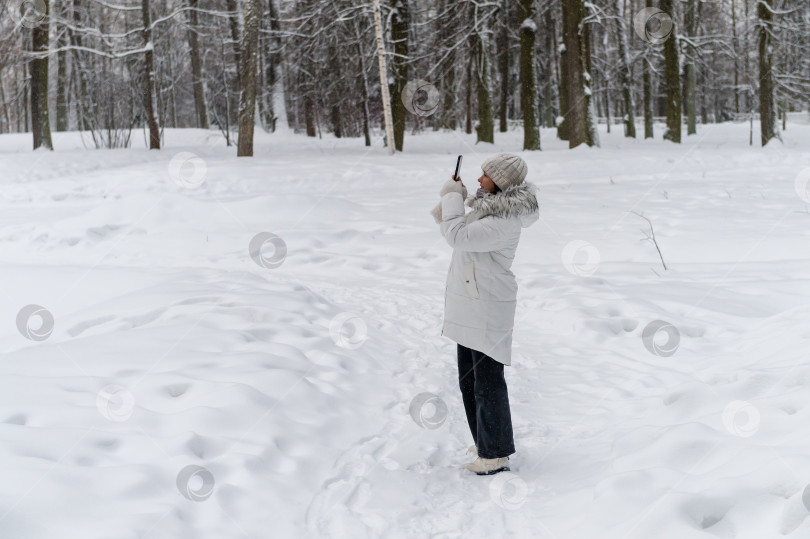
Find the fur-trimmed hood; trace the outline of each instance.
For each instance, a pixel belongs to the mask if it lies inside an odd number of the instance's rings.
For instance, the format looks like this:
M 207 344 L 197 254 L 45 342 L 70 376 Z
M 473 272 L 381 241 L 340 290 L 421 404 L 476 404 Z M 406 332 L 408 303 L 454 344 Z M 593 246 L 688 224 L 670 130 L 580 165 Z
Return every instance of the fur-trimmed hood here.
M 508 188 L 495 194 L 489 194 L 481 199 L 472 194 L 466 198 L 465 205 L 473 210 L 469 215 L 468 222 L 492 215 L 496 217 L 507 217 L 519 216 L 523 228 L 528 227 L 539 219 L 539 207 L 536 196 L 536 186 L 528 181 Z

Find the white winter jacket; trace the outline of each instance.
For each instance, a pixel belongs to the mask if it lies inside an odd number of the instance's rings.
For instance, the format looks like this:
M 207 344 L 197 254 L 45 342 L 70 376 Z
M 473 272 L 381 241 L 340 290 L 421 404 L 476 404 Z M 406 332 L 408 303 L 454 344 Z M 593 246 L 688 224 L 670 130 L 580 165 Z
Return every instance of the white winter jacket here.
M 456 192 L 448 193 L 441 198 L 442 216 L 441 231 L 448 244 L 454 249 L 446 283 L 444 320 L 441 334 L 466 347 L 482 352 L 505 365 L 511 365 L 511 345 L 516 306 L 517 282 L 511 269 L 522 230 L 540 219 L 535 185 L 525 182 L 484 198 L 467 197 L 466 205 L 473 210 L 465 215 L 465 203 L 461 194 Z

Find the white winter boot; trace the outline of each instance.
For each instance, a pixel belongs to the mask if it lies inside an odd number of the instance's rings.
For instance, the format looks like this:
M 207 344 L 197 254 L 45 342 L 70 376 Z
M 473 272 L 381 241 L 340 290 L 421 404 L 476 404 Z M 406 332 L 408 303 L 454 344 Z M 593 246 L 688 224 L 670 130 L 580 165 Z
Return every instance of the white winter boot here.
M 487 459 L 479 457 L 471 463 L 465 464 L 462 468 L 473 472 L 479 475 L 489 475 L 504 471 L 509 471 L 510 469 L 508 465 L 508 457 L 505 457 L 493 459 Z
M 476 445 L 472 445 L 467 451 L 469 453 L 476 456 L 477 458 L 478 454 L 477 447 Z

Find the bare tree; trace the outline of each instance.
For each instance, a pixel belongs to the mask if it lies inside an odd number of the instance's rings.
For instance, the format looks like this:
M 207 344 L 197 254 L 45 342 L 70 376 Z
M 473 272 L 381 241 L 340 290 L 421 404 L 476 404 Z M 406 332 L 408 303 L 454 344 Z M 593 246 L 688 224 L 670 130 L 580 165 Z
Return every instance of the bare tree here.
M 497 56 L 497 61 L 500 80 L 499 111 L 499 132 L 507 132 L 508 128 L 507 121 L 507 109 L 509 97 L 509 85 L 510 63 L 508 23 L 509 25 L 509 0 L 502 0 L 499 6 L 498 33 L 496 40 Z
M 242 63 L 240 67 L 240 86 L 241 90 L 239 112 L 239 133 L 237 151 L 237 156 L 253 156 L 253 139 L 255 124 L 255 117 L 257 86 L 257 66 L 258 44 L 259 22 L 260 8 L 257 0 L 244 0 L 244 32 L 240 55 Z
M 622 94 L 625 114 L 624 118 L 625 128 L 624 132 L 626 137 L 635 138 L 636 134 L 635 129 L 635 104 L 633 94 L 631 67 L 628 54 L 627 29 L 626 31 L 625 17 L 620 13 L 619 0 L 609 0 L 612 13 L 615 18 L 618 45 L 619 67 L 619 79 L 622 90 Z
M 152 39 L 152 24 L 150 8 L 150 0 L 141 0 L 143 27 L 142 32 L 144 52 L 144 78 L 143 99 L 149 130 L 149 145 L 150 149 L 160 149 L 160 133 L 156 115 L 155 77 L 154 46 Z
M 520 29 L 520 96 L 524 133 L 523 150 L 540 150 L 540 136 L 538 124 L 537 84 L 535 68 L 535 43 L 537 27 L 534 19 L 535 13 L 533 0 L 521 0 L 521 15 L 523 19 Z
M 674 0 L 661 0 L 675 26 L 666 40 L 652 40 L 629 30 L 630 15 L 654 0 L 490 0 L 483 2 L 444 0 L 385 0 L 380 13 L 380 42 L 375 48 L 372 1 L 336 0 L 254 1 L 260 21 L 256 61 L 255 95 L 257 122 L 270 133 L 278 121 L 310 136 L 357 137 L 366 144 L 391 121 L 390 147 L 401 149 L 405 130 L 477 128 L 479 140 L 489 140 L 490 115 L 499 114 L 501 130 L 508 129 L 507 119 L 523 118 L 524 149 L 540 149 L 539 123 L 553 128 L 570 145 L 597 144 L 596 111 L 605 116 L 609 130 L 613 116 L 623 116 L 626 136 L 633 136 L 635 117 L 643 113 L 645 138 L 653 135 L 653 114 L 667 114 L 666 138 L 680 141 L 680 117 L 685 114 L 692 134 L 700 115 L 703 122 L 731 120 L 738 111 L 754 113 L 761 104 L 766 133 L 773 119 L 772 138 L 786 128 L 791 112 L 806 106 L 810 88 L 810 7 L 785 0 L 682 1 L 686 11 L 680 20 Z M 230 145 L 247 110 L 239 99 L 249 99 L 252 90 L 241 86 L 244 0 L 62 0 L 51 2 L 48 35 L 42 23 L 35 34 L 8 16 L 10 2 L 0 2 L 0 131 L 35 132 L 38 145 L 45 145 L 43 116 L 53 107 L 56 130 L 78 129 L 89 133 L 97 147 L 127 146 L 133 128 L 147 128 L 149 147 L 160 147 L 164 127 L 216 125 Z M 436 108 L 425 114 L 407 114 L 400 95 L 407 82 L 418 78 L 432 84 L 427 94 Z M 760 38 L 762 85 L 756 76 L 754 35 Z M 382 59 L 394 67 L 385 74 L 372 66 Z M 41 6 L 41 1 L 14 1 L 12 6 Z M 51 81 L 43 65 L 56 60 Z M 47 95 L 56 97 L 49 108 Z
M 779 132 L 775 107 L 774 90 L 774 77 L 772 69 L 773 58 L 772 43 L 773 21 L 773 14 L 770 0 L 759 0 L 757 6 L 757 14 L 759 21 L 759 85 L 761 137 L 761 143 L 763 147 L 773 138 L 782 139 Z
M 387 145 L 389 150 L 389 154 L 393 155 L 395 151 L 393 141 L 394 140 L 392 113 L 387 82 L 386 66 L 384 44 L 379 0 L 374 0 L 374 6 L 375 32 L 377 54 L 378 58 L 382 103 Z
M 45 11 L 38 15 L 41 19 L 32 29 L 31 34 L 32 52 L 34 56 L 31 62 L 31 77 L 30 104 L 33 141 L 33 149 L 44 147 L 53 150 L 49 120 L 48 105 L 48 56 L 36 56 L 36 53 L 48 52 L 50 27 L 49 20 L 49 0 L 42 0 L 38 5 Z
M 198 35 L 199 28 L 198 17 L 198 0 L 187 0 L 189 9 L 188 12 L 188 25 L 187 38 L 189 43 L 193 90 L 197 123 L 197 127 L 205 129 L 209 128 L 208 114 L 204 88 L 204 81 L 202 71 L 202 60 L 200 50 Z
M 696 52 L 695 41 L 697 37 L 698 23 L 698 0 L 687 0 L 684 21 L 685 30 L 686 34 L 687 50 L 685 66 L 686 77 L 685 86 L 685 95 L 687 119 L 687 135 L 696 134 L 696 75 L 695 56 Z
M 563 75 L 566 79 L 567 99 L 567 109 L 563 112 L 570 149 L 588 141 L 586 92 L 582 37 L 580 33 L 585 9 L 582 0 L 562 0 L 563 18 L 564 23 L 563 34 L 565 50 L 565 57 L 562 68 Z
M 63 132 L 68 130 L 69 103 L 68 98 L 69 94 L 68 89 L 68 72 L 67 51 L 62 50 L 56 54 L 57 69 L 56 108 L 56 132 Z M 57 42 L 60 49 L 64 49 L 67 45 L 67 33 L 63 28 L 59 28 Z M 61 6 L 63 13 L 65 4 L 63 1 Z
M 408 71 L 409 63 L 408 54 L 410 23 L 411 16 L 408 0 L 394 0 L 391 17 L 391 39 L 394 51 L 394 57 L 392 67 L 394 78 L 392 113 L 393 119 L 395 148 L 399 151 L 403 149 L 406 115 L 406 108 L 401 95 L 408 81 Z
M 473 37 L 474 74 L 476 87 L 478 122 L 476 126 L 477 142 L 494 142 L 494 124 L 490 86 L 491 70 L 489 64 L 489 50 L 486 25 L 487 17 L 479 17 L 479 10 L 476 6 L 475 27 Z
M 672 32 L 664 41 L 665 76 L 666 90 L 666 122 L 667 128 L 663 136 L 665 140 L 669 140 L 677 143 L 681 143 L 681 133 L 682 103 L 680 78 L 678 26 L 675 0 L 660 0 L 660 7 L 672 20 Z
M 650 61 L 645 54 L 642 59 L 643 63 L 643 97 L 644 115 L 645 139 L 654 137 L 653 126 L 652 84 Z M 652 8 L 652 0 L 646 0 L 646 9 Z M 649 52 L 651 48 L 645 41 L 646 52 Z
M 442 71 L 443 106 L 441 112 L 441 126 L 446 129 L 455 130 L 458 124 L 456 105 L 457 86 L 456 69 L 456 45 L 454 41 L 452 21 L 455 15 L 451 9 L 454 4 L 453 0 L 442 0 L 441 9 L 436 22 L 438 26 L 438 49 L 443 55 L 438 64 Z

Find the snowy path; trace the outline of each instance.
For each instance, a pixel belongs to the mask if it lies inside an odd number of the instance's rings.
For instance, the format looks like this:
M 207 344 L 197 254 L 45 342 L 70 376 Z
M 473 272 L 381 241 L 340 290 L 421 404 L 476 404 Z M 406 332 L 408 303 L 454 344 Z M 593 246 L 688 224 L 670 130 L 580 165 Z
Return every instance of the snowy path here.
M 1 136 L 0 307 L 0 436 L 6 481 L 0 491 L 0 537 L 165 538 L 353 537 L 730 538 L 807 537 L 810 525 L 802 494 L 810 481 L 809 418 L 810 212 L 793 185 L 798 172 L 810 165 L 810 126 L 795 125 L 784 148 L 748 148 L 746 126 L 705 127 L 682 146 L 603 135 L 604 149 L 567 151 L 546 136 L 543 152 L 527 157 L 541 189 L 541 222 L 525 232 L 513 269 L 520 285 L 513 365 L 506 370 L 517 448 L 509 472 L 484 479 L 459 470 L 471 441 L 458 392 L 454 343 L 440 336 L 444 281 L 451 253 L 428 214 L 457 151 L 465 153 L 464 182 L 471 188 L 486 151 L 466 138 L 433 133 L 407 139 L 410 153 L 392 158 L 349 141 L 260 136 L 256 159 L 239 160 L 197 131 L 167 131 L 167 150 L 27 152 L 27 137 Z M 248 256 L 248 242 L 263 230 L 283 237 L 288 255 L 278 268 L 262 268 Z M 42 304 L 55 318 L 53 334 L 40 341 L 23 338 L 15 323 L 21 307 Z M 205 180 L 193 190 L 170 179 L 170 159 L 180 151 L 193 152 L 204 162 Z M 677 327 L 679 343 L 671 355 L 655 355 L 646 349 L 641 334 L 656 319 Z M 410 414 L 414 399 L 431 393 L 447 412 L 437 429 L 420 427 Z M 583 271 L 583 252 L 565 259 L 573 241 L 587 241 L 600 254 L 593 272 Z M 670 271 L 663 272 L 655 247 L 644 240 L 646 223 L 630 210 L 650 217 Z M 520 133 L 510 133 L 489 153 L 519 146 Z M 66 148 L 72 134 L 57 134 L 56 148 Z M 420 412 L 428 420 L 437 408 L 428 403 Z M 189 478 L 192 464 L 203 471 Z

